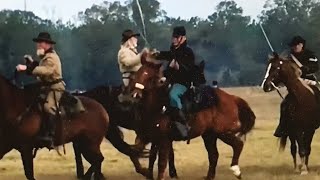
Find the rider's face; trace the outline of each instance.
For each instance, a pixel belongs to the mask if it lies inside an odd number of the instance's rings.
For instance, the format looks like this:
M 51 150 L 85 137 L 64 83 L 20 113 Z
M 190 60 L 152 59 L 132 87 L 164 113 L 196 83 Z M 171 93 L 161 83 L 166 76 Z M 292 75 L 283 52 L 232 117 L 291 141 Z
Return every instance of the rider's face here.
M 181 40 L 182 36 L 173 36 L 172 39 L 172 43 L 174 46 L 178 46 Z
M 298 53 L 302 52 L 303 50 L 304 45 L 301 43 L 300 43 L 297 45 L 292 47 L 293 52 Z
M 45 51 L 51 48 L 51 45 L 49 43 L 43 42 L 39 42 L 35 44 L 37 45 L 36 46 L 37 50 L 42 49 L 46 50 Z
M 137 46 L 138 42 L 138 38 L 136 37 L 131 37 L 130 42 L 131 40 L 131 43 L 135 46 Z

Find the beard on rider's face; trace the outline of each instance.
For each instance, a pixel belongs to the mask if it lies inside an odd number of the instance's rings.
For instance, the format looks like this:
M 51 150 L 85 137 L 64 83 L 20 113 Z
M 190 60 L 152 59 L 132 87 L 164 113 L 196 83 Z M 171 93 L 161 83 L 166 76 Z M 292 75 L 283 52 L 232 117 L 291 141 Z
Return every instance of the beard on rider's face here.
M 52 45 L 49 44 L 45 42 L 38 42 L 36 45 L 37 50 L 36 51 L 37 55 L 39 56 L 43 56 L 47 50 L 48 50 L 53 47 L 52 46 Z

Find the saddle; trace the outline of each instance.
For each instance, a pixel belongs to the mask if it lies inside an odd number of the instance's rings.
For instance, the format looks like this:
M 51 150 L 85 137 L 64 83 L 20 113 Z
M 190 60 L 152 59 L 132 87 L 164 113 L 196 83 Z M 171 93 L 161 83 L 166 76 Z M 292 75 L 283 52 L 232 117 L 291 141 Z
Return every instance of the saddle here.
M 63 113 L 68 117 L 70 117 L 76 115 L 80 113 L 85 112 L 85 109 L 81 101 L 78 97 L 74 96 L 70 93 L 66 91 L 65 90 L 60 100 L 59 105 L 59 110 Z
M 215 88 L 211 88 L 213 87 L 206 85 L 202 85 L 200 86 L 194 87 L 190 89 L 184 94 L 182 98 L 183 110 L 186 114 L 191 114 L 196 113 L 204 109 L 206 109 L 215 106 L 218 102 L 218 97 L 215 92 Z

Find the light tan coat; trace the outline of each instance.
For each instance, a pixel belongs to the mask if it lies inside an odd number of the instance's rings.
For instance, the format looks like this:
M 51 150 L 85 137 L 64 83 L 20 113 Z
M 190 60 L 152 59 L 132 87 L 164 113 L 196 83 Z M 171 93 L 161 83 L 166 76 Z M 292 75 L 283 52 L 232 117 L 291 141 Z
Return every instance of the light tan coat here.
M 52 52 L 44 54 L 46 55 L 40 60 L 39 64 L 32 72 L 32 74 L 36 76 L 42 82 L 52 82 L 62 79 L 62 71 L 61 62 L 59 57 L 55 51 Z M 58 83 L 51 86 L 51 89 L 56 90 L 65 90 L 65 88 L 64 83 L 60 82 L 62 83 Z
M 52 52 L 44 54 L 46 55 L 41 59 L 41 60 L 36 68 L 32 71 L 32 74 L 36 76 L 41 82 L 48 83 L 56 81 L 60 79 L 62 79 L 62 73 L 61 62 L 59 57 L 55 51 Z M 56 114 L 57 106 L 65 89 L 65 86 L 63 82 L 59 82 L 50 86 L 51 91 L 47 92 L 46 97 L 46 103 L 44 104 L 44 108 L 45 112 L 50 113 L 48 114 L 54 115 Z
M 141 62 L 141 54 L 138 53 L 136 48 L 130 48 L 124 45 L 121 45 L 121 47 L 118 53 L 118 60 L 119 68 L 121 73 L 132 72 L 137 72 L 142 65 Z

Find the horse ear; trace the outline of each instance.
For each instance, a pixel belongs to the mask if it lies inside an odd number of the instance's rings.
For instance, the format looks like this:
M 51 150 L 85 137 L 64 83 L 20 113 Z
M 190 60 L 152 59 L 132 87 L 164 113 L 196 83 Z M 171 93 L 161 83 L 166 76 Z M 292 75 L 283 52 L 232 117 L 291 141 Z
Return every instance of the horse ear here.
M 204 60 L 200 62 L 199 67 L 200 69 L 204 70 L 205 66 L 205 61 Z

